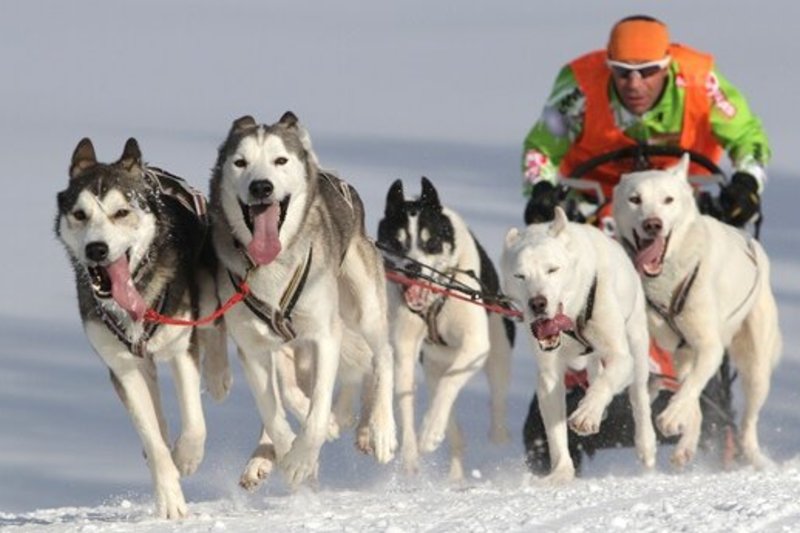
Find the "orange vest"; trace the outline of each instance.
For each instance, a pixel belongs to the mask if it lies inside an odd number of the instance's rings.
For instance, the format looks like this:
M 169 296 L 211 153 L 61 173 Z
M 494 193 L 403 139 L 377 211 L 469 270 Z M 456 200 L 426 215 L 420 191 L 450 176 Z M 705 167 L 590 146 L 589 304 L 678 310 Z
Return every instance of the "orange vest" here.
M 559 167 L 561 175 L 568 177 L 577 166 L 599 155 L 638 144 L 635 140 L 628 137 L 615 123 L 609 99 L 611 73 L 606 64 L 607 55 L 604 49 L 584 55 L 570 64 L 579 87 L 586 97 L 586 106 L 582 133 L 566 154 Z M 669 50 L 670 54 L 677 66 L 677 74 L 675 82 L 684 88 L 684 104 L 683 127 L 677 144 L 681 147 L 702 154 L 716 163 L 721 159 L 722 149 L 712 134 L 710 119 L 711 103 L 707 93 L 706 83 L 713 64 L 713 57 L 678 44 L 671 44 Z M 613 161 L 597 167 L 584 177 L 601 183 L 605 196 L 610 197 L 621 173 L 633 171 L 633 160 Z M 662 167 L 677 163 L 673 158 L 649 158 L 654 167 Z M 708 170 L 692 163 L 689 174 L 708 174 Z

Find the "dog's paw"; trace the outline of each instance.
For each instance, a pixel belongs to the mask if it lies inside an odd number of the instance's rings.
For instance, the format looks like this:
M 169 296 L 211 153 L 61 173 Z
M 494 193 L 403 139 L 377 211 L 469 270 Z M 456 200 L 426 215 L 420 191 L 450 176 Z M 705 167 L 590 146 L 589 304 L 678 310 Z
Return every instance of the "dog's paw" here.
M 569 427 L 577 434 L 583 436 L 595 434 L 599 432 L 604 410 L 604 405 L 598 402 L 587 401 L 584 399 L 570 416 L 568 420 Z
M 317 468 L 317 464 L 319 448 L 307 444 L 300 438 L 296 438 L 291 448 L 283 457 L 279 462 L 281 469 L 288 484 L 294 489 L 296 488 L 307 479 L 315 475 Z
M 664 410 L 657 418 L 657 424 L 661 432 L 667 437 L 674 436 L 684 433 L 692 422 L 692 418 L 699 409 L 697 402 L 693 402 L 686 400 L 682 400 L 676 396 L 670 402 Z
M 221 402 L 226 399 L 229 394 L 232 387 L 233 379 L 229 366 L 225 366 L 225 368 L 220 371 L 214 372 L 205 372 L 204 376 L 206 389 L 209 393 L 215 402 Z
M 193 474 L 198 468 L 204 456 L 204 449 L 205 435 L 192 435 L 184 433 L 178 438 L 172 451 L 172 457 L 176 467 L 182 476 L 187 476 Z
M 330 442 L 338 439 L 341 435 L 341 428 L 335 417 L 331 415 L 330 419 L 327 433 L 326 440 Z
M 391 422 L 379 424 L 371 424 L 369 428 L 370 440 L 372 451 L 376 460 L 381 464 L 385 464 L 391 461 L 394 457 L 398 445 L 395 425 L 392 420 Z
M 683 469 L 691 462 L 695 455 L 695 451 L 687 447 L 678 445 L 671 456 L 670 461 L 674 468 L 679 469 Z
M 246 465 L 240 477 L 239 484 L 244 490 L 252 491 L 256 489 L 271 473 L 274 467 L 274 452 L 270 457 L 266 456 L 253 456 Z
M 177 479 L 167 481 L 162 481 L 155 484 L 156 513 L 159 518 L 172 520 L 186 517 L 188 510 L 180 485 Z
M 571 464 L 569 465 L 553 469 L 549 474 L 541 479 L 541 483 L 548 485 L 564 485 L 574 480 L 575 476 L 575 472 L 574 468 Z

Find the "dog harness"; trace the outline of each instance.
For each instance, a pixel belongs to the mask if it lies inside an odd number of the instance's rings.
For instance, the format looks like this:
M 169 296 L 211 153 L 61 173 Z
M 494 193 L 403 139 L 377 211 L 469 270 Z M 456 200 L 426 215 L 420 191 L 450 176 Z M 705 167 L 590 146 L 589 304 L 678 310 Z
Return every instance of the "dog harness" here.
M 126 329 L 117 317 L 108 311 L 104 306 L 100 304 L 96 296 L 96 309 L 101 319 L 106 326 L 128 350 L 132 354 L 136 357 L 140 358 L 144 358 L 148 356 L 147 343 L 152 338 L 159 326 L 159 322 L 146 322 L 144 326 L 142 334 L 134 341 L 127 335 Z M 167 292 L 166 287 L 159 297 L 156 307 L 159 313 L 163 312 L 166 302 L 166 294 Z
M 588 355 L 594 351 L 593 346 L 584 336 L 583 332 L 588 321 L 592 318 L 595 301 L 597 285 L 597 275 L 595 275 L 589 292 L 587 298 L 586 304 L 583 311 L 577 320 L 574 330 L 565 330 L 564 333 L 584 347 L 584 351 L 579 355 L 584 356 Z
M 309 273 L 313 255 L 313 250 L 310 246 L 305 260 L 298 265 L 280 299 L 278 307 L 274 307 L 254 296 L 252 292 L 247 293 L 243 300 L 248 309 L 268 326 L 271 331 L 286 342 L 293 340 L 297 335 L 291 323 L 291 314 L 298 300 Z M 229 277 L 234 286 L 238 286 L 243 282 L 242 278 L 228 269 Z

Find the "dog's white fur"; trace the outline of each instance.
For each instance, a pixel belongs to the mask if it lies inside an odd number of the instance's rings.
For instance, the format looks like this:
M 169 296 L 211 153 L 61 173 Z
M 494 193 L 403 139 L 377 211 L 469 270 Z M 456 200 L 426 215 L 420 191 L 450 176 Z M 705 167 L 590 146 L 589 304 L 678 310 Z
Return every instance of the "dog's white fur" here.
M 226 316 L 226 322 L 239 351 L 246 377 L 260 412 L 265 431 L 243 475 L 243 484 L 257 484 L 270 468 L 271 452 L 260 453 L 271 446 L 287 480 L 293 487 L 316 474 L 319 451 L 329 433 L 331 407 L 344 327 L 351 328 L 363 337 L 370 349 L 372 366 L 368 429 L 369 438 L 359 440 L 363 451 L 370 451 L 381 464 L 392 460 L 397 443 L 392 404 L 393 383 L 392 352 L 388 340 L 384 278 L 380 255 L 363 233 L 356 234 L 348 244 L 343 258 L 324 256 L 325 243 L 335 238 L 317 215 L 326 209 L 318 198 L 309 196 L 309 180 L 319 180 L 317 162 L 306 130 L 296 123 L 296 134 L 303 144 L 304 159 L 297 151 L 288 149 L 281 137 L 259 126 L 256 131 L 243 137 L 230 156 L 223 159 L 219 170 L 220 204 L 217 208 L 231 226 L 215 225 L 214 244 L 224 266 L 240 275 L 244 274 L 242 255 L 230 245 L 230 230 L 240 242 L 246 242 L 252 237 L 243 220 L 239 199 L 246 199 L 250 181 L 267 178 L 274 186 L 273 196 L 279 200 L 291 194 L 291 202 L 280 231 L 282 249 L 272 263 L 254 269 L 247 275 L 251 290 L 261 300 L 276 306 L 293 272 L 306 256 L 310 244 L 314 242 L 314 260 L 306 283 L 292 315 L 292 323 L 299 336 L 287 346 L 294 351 L 313 353 L 314 377 L 307 413 L 298 436 L 290 426 L 282 401 L 276 357 L 287 356 L 285 343 L 243 305 L 236 306 Z M 227 275 L 221 273 L 221 297 L 228 298 L 235 290 Z M 246 169 L 233 164 L 240 157 L 250 162 Z M 252 118 L 247 117 L 247 128 L 257 128 Z M 309 209 L 303 210 L 307 200 L 312 202 Z M 279 167 L 274 161 L 286 159 Z
M 623 175 L 614 192 L 614 216 L 619 237 L 627 242 L 630 252 L 635 255 L 638 240 L 645 236 L 644 225 L 646 221 L 657 221 L 661 236 L 668 238 L 660 275 L 643 275 L 643 283 L 649 303 L 668 306 L 677 289 L 699 264 L 697 275 L 685 301 L 685 307 L 673 320 L 686 344 L 679 347 L 680 335 L 648 304 L 648 321 L 651 334 L 660 345 L 674 353 L 680 388 L 657 419 L 660 430 L 667 435 L 682 434 L 672 458 L 675 464 L 681 466 L 689 462 L 696 452 L 701 426 L 700 395 L 709 380 L 719 368 L 726 348 L 739 372 L 745 399 L 740 438 L 741 450 L 750 464 L 763 465 L 766 461 L 759 447 L 756 428 L 759 412 L 768 395 L 771 374 L 779 358 L 782 344 L 776 303 L 770 288 L 769 262 L 763 248 L 746 233 L 699 213 L 687 175 L 689 158 L 686 154 L 679 164 L 667 170 L 652 170 Z
M 534 224 L 521 231 L 514 227 L 507 233 L 501 263 L 504 291 L 523 308 L 538 366 L 537 394 L 548 441 L 552 470 L 545 480 L 558 482 L 574 479 L 575 471 L 568 450 L 567 425 L 578 434 L 591 434 L 599 431 L 604 410 L 615 395 L 628 386 L 636 425 L 635 438 L 637 454 L 647 469 L 655 465 L 655 438 L 647 389 L 648 371 L 648 338 L 644 294 L 636 273 L 620 245 L 592 226 L 568 222 L 562 208 L 557 208 L 553 223 Z M 597 279 L 592 314 L 581 333 L 594 349 L 589 355 L 581 355 L 585 347 L 563 333 L 554 343 L 543 344 L 534 337 L 532 330 L 535 321 L 553 318 L 561 312 L 576 324 L 585 311 L 593 282 Z M 590 384 L 585 397 L 567 420 L 564 377 L 568 369 L 587 369 Z M 546 298 L 546 310 L 537 312 L 531 303 L 534 298 Z
M 424 320 L 410 310 L 397 286 L 392 283 L 389 287 L 388 309 L 391 327 L 391 338 L 396 360 L 396 390 L 401 422 L 401 454 L 405 471 L 411 474 L 419 470 L 419 452 L 430 453 L 437 449 L 447 435 L 451 459 L 449 478 L 454 481 L 463 480 L 464 437 L 453 411 L 455 402 L 462 388 L 481 368 L 485 369 L 489 383 L 491 398 L 490 440 L 495 443 L 506 443 L 509 439 L 506 416 L 511 347 L 504 328 L 502 316 L 496 313 L 488 314 L 484 308 L 455 298 L 448 298 L 437 315 L 436 326 L 439 335 L 446 341 L 447 345 L 424 342 L 429 328 Z M 480 291 L 477 281 L 463 272 L 480 272 L 480 257 L 472 235 L 463 219 L 445 206 L 441 211 L 452 223 L 455 232 L 454 241 L 459 244 L 452 250 L 447 244 L 441 254 L 428 254 L 418 245 L 416 228 L 402 228 L 413 242 L 407 254 L 409 258 L 444 272 L 454 268 L 459 270 L 453 280 Z M 420 354 L 429 392 L 429 404 L 423 418 L 418 441 L 415 426 L 415 369 Z M 416 225 L 417 217 L 409 215 L 409 224 Z

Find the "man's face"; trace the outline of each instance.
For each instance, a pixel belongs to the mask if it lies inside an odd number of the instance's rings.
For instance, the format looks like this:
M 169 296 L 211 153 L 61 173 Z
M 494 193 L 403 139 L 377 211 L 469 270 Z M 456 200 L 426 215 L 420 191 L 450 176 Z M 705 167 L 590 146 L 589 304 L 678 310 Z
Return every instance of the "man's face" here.
M 668 72 L 667 66 L 659 68 L 645 68 L 638 70 L 611 67 L 613 82 L 618 95 L 627 109 L 634 114 L 640 116 L 653 107 L 662 93 Z M 652 62 L 640 62 L 632 61 L 627 63 L 633 66 L 639 64 L 652 64 Z

